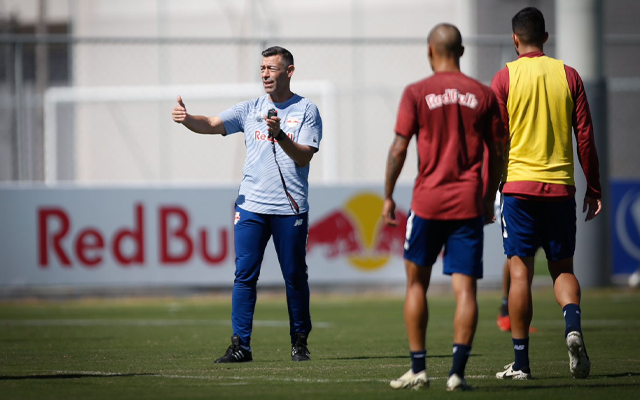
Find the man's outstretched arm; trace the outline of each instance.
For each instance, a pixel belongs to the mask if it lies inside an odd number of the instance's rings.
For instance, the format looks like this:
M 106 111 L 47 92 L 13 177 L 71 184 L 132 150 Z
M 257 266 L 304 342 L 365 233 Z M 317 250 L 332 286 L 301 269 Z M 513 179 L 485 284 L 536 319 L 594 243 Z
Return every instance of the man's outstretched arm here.
M 186 127 L 192 131 L 201 134 L 217 134 L 226 135 L 226 131 L 222 120 L 217 116 L 208 117 L 200 115 L 192 115 L 187 113 L 186 108 L 180 95 L 177 98 L 178 105 L 175 106 L 172 111 L 172 117 L 174 122 L 183 124 Z

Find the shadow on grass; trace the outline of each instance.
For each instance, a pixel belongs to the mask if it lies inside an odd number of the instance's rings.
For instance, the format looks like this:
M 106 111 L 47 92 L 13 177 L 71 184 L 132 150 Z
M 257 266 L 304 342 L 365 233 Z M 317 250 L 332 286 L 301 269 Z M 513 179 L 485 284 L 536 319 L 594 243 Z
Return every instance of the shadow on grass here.
M 408 356 L 404 355 L 406 356 L 368 356 L 346 357 L 330 357 L 324 359 L 328 360 L 363 360 L 384 359 L 408 359 Z
M 479 391 L 504 391 L 545 389 L 568 388 L 611 388 L 634 387 L 640 387 L 640 382 L 623 382 L 617 383 L 614 381 L 604 381 L 601 379 L 622 378 L 635 377 L 640 376 L 639 372 L 623 372 L 625 373 L 608 374 L 590 375 L 588 379 L 584 380 L 571 380 L 564 384 L 551 385 L 547 384 L 536 385 L 530 384 L 521 385 L 517 383 L 512 385 L 501 386 L 492 385 L 486 386 L 482 385 L 474 388 Z M 556 379 L 568 379 L 565 377 L 547 377 L 539 380 Z
M 620 372 L 622 373 L 602 374 L 590 374 L 588 379 L 586 380 L 579 379 L 574 382 L 586 382 L 590 381 L 594 379 L 611 378 L 618 378 L 635 377 L 640 376 L 640 372 Z M 542 376 L 534 375 L 534 379 L 555 380 L 560 380 L 565 379 L 568 377 L 563 375 L 547 376 Z
M 30 380 L 53 379 L 67 379 L 90 378 L 100 378 L 123 377 L 149 376 L 154 374 L 148 373 L 137 373 L 121 374 L 115 373 L 111 374 L 70 373 L 66 374 L 47 374 L 37 375 L 15 376 L 0 376 L 0 381 L 7 380 Z
M 497 386 L 475 386 L 474 391 L 480 392 L 484 391 L 489 392 L 515 391 L 526 390 L 549 389 L 554 389 L 567 388 L 574 389 L 583 388 L 587 389 L 600 388 L 611 388 L 634 387 L 640 387 L 640 383 L 622 383 L 618 384 L 614 383 L 606 384 L 587 384 L 579 385 L 568 383 L 570 384 L 548 385 L 519 385 Z
M 640 372 L 622 372 L 624 373 L 608 374 L 590 375 L 591 378 L 616 378 L 633 377 L 640 376 Z
M 325 358 L 328 360 L 358 360 L 381 359 L 409 359 L 409 355 L 399 355 L 395 356 L 369 356 L 347 357 L 341 357 Z M 452 358 L 452 355 L 427 355 L 427 359 L 438 358 Z M 482 354 L 473 354 L 469 357 L 482 357 Z

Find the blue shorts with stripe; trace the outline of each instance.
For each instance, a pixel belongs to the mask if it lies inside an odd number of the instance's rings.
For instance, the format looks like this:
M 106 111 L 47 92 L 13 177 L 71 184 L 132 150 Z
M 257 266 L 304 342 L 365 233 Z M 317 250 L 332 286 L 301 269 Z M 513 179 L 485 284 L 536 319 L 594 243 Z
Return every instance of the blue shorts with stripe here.
M 533 257 L 539 247 L 543 248 L 549 261 L 556 261 L 573 257 L 575 251 L 576 237 L 576 203 L 574 198 L 561 201 L 546 201 L 524 200 L 512 196 L 502 195 L 502 214 L 501 223 L 502 227 L 504 251 L 507 256 Z
M 475 218 L 462 220 L 431 220 L 420 218 L 411 211 L 408 218 L 404 254 L 405 259 L 423 267 L 432 266 L 436 261 L 444 246 L 443 261 L 443 273 L 449 275 L 456 273 L 460 273 L 480 279 L 483 275 L 483 234 L 484 220 L 483 216 Z

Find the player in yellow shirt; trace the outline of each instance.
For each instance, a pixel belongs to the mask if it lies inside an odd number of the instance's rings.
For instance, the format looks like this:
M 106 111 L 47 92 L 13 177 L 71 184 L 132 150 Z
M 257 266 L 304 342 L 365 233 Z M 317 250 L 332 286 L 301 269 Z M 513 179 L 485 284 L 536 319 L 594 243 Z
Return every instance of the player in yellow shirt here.
M 511 282 L 508 301 L 515 360 L 495 376 L 500 379 L 531 379 L 529 360 L 529 329 L 533 315 L 531 289 L 534 270 L 534 255 L 539 246 L 545 250 L 557 302 L 562 307 L 565 318 L 565 335 L 570 361 L 570 372 L 574 378 L 586 378 L 590 371 L 590 361 L 584 345 L 580 319 L 580 286 L 574 274 L 573 263 L 576 232 L 576 214 L 572 127 L 577 141 L 578 157 L 587 181 L 587 189 L 583 205 L 583 212 L 587 211 L 586 221 L 598 215 L 602 209 L 598 161 L 589 106 L 581 78 L 574 69 L 544 54 L 543 47 L 548 38 L 542 13 L 534 7 L 528 7 L 517 13 L 512 20 L 514 46 L 519 57 L 496 74 L 491 85 L 497 97 L 505 125 L 509 132 L 502 186 L 502 226 L 504 250 L 509 260 Z

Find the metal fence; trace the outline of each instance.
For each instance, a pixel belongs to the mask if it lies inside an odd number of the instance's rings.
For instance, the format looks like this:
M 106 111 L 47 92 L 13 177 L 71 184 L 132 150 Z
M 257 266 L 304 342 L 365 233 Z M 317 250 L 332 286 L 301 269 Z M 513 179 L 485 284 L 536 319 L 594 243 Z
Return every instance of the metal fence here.
M 381 181 L 388 147 L 391 140 L 397 105 L 404 86 L 430 74 L 424 38 L 265 39 L 155 38 L 84 38 L 61 35 L 0 35 L 0 116 L 3 122 L 0 127 L 0 181 L 43 181 L 47 173 L 47 154 L 55 154 L 57 179 L 76 182 L 111 182 L 198 181 L 218 183 L 237 182 L 241 173 L 244 151 L 243 140 L 217 142 L 187 135 L 185 129 L 171 122 L 170 111 L 174 101 L 173 91 L 223 87 L 231 88 L 259 82 L 260 51 L 274 43 L 288 48 L 295 55 L 296 67 L 292 89 L 319 82 L 330 88 L 331 96 L 322 90 L 306 95 L 326 108 L 320 110 L 326 120 L 325 139 L 332 144 L 329 156 L 313 162 L 311 180 L 326 180 L 323 170 L 337 171 L 330 177 L 333 182 Z M 636 133 L 636 110 L 640 104 L 640 76 L 636 67 L 640 57 L 640 34 L 604 37 L 605 73 L 608 85 L 608 131 L 595 133 L 608 135 L 610 172 L 613 177 L 640 177 L 639 139 Z M 487 84 L 495 72 L 515 57 L 509 36 L 486 35 L 464 39 L 470 56 L 463 58 L 463 69 Z M 45 94 L 62 87 L 76 93 L 80 89 L 90 89 L 97 94 L 102 89 L 122 93 L 122 99 L 79 96 L 55 103 L 55 148 L 47 150 L 45 103 Z M 223 95 L 185 97 L 189 112 L 212 115 L 247 97 L 245 91 Z M 143 92 L 142 88 L 152 88 L 163 94 L 144 99 L 129 94 Z M 406 167 L 400 180 L 412 181 L 416 170 Z M 545 49 L 552 57 L 556 49 L 551 41 Z M 407 165 L 416 165 L 413 153 Z

